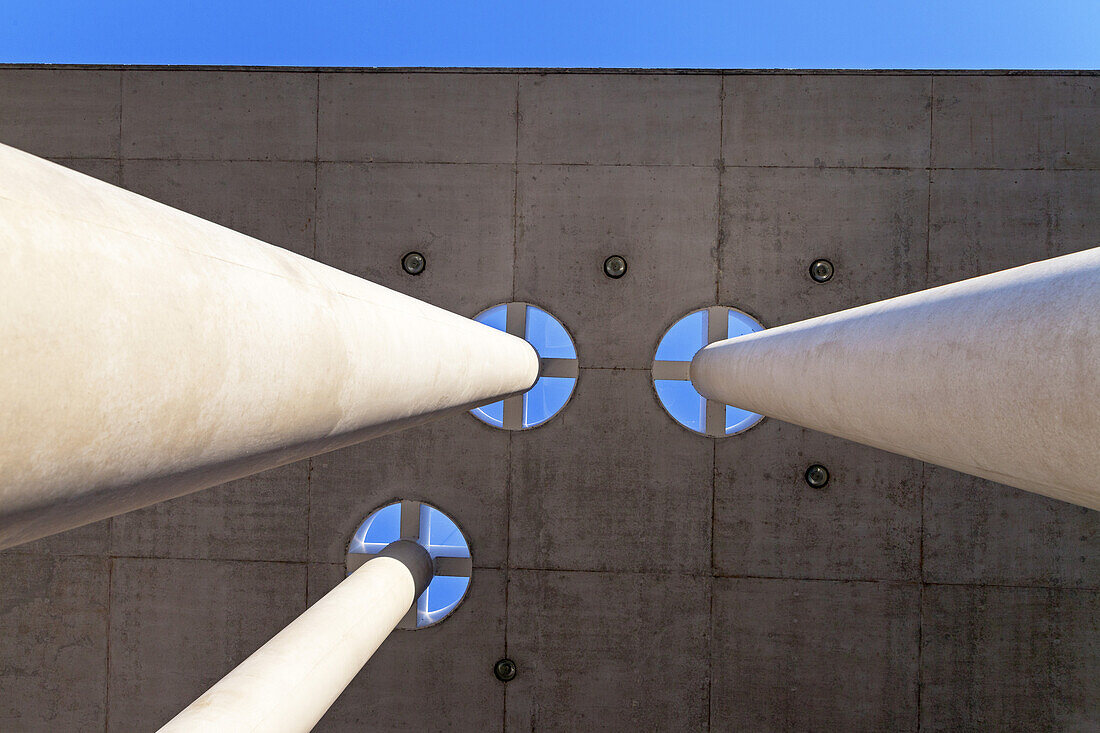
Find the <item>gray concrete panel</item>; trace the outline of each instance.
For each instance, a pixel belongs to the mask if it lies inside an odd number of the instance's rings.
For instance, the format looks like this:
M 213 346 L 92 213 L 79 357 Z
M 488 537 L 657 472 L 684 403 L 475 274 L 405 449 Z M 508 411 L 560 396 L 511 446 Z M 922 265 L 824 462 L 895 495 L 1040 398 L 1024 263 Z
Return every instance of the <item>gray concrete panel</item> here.
M 512 571 L 508 591 L 508 655 L 517 663 L 517 677 L 507 685 L 506 731 L 569 731 L 592 730 L 627 731 L 699 731 L 707 728 L 707 667 L 710 597 L 710 578 L 666 574 Z
M 112 571 L 108 730 L 122 733 L 159 728 L 301 613 L 306 607 L 306 566 L 302 564 L 160 559 L 116 559 Z
M 1093 731 L 1100 729 L 1100 605 L 1100 593 L 1093 591 L 1005 587 L 943 586 L 931 585 L 924 590 L 921 668 L 921 729 L 932 731 L 950 730 Z
M 914 584 L 755 579 L 715 579 L 712 660 L 711 729 L 757 731 L 908 731 L 917 730 L 919 610 L 919 587 Z
M 36 556 L 7 553 L 0 555 L 0 663 L 0 731 L 23 731 L 102 730 L 105 724 L 107 668 L 108 562 L 105 558 Z
M 1100 171 L 984 171 L 938 170 L 931 173 L 929 252 L 929 285 L 944 284 L 1098 246 L 1100 236 Z
M 511 166 L 471 165 L 333 164 L 320 165 L 317 243 L 317 260 L 450 310 L 471 316 L 485 308 L 511 299 L 514 255 L 513 235 L 514 175 Z M 418 251 L 426 257 L 426 269 L 414 277 L 402 271 L 401 259 L 408 251 Z
M 918 580 L 920 571 L 921 463 L 776 420 L 766 420 L 744 434 L 717 441 L 715 456 L 714 565 L 717 572 L 724 575 L 867 580 Z M 827 467 L 830 482 L 822 489 L 811 488 L 804 479 L 806 469 L 815 463 Z
M 922 168 L 928 166 L 931 81 L 929 77 L 884 75 L 751 75 L 733 74 L 724 77 L 723 144 L 722 158 L 727 166 L 786 166 Z
M 309 504 L 308 497 L 308 461 L 300 461 L 219 486 L 114 517 L 111 528 L 112 554 L 124 556 L 243 560 L 302 561 L 306 555 Z
M 768 328 L 923 289 L 927 237 L 927 175 L 925 171 L 727 168 L 722 175 L 722 211 L 720 257 L 720 301 L 757 315 Z M 817 284 L 809 275 L 810 264 L 817 258 L 829 259 L 836 269 L 832 280 Z
M 123 73 L 122 156 L 129 158 L 278 160 L 315 160 L 316 154 L 317 74 L 202 70 L 128 70 Z
M 485 425 L 471 415 L 461 414 L 313 458 L 311 475 L 310 538 L 311 559 L 318 562 L 343 564 L 349 542 L 361 522 L 377 507 L 401 499 L 424 501 L 436 505 L 458 524 L 469 542 L 475 567 L 498 567 L 505 562 L 507 522 L 508 433 Z
M 946 76 L 934 80 L 934 116 L 932 142 L 932 166 L 948 168 L 1019 168 L 1100 169 L 1100 84 L 1095 76 Z
M 510 565 L 526 568 L 625 571 L 707 572 L 710 565 L 710 533 L 712 442 L 688 431 L 670 419 L 659 405 L 647 371 L 582 369 L 573 397 L 559 415 L 536 431 L 513 434 Z
M 43 157 L 100 158 L 118 157 L 120 149 L 120 70 L 35 68 L 31 69 L 6 69 L 0 72 L 0 142 Z
M 516 76 L 500 74 L 409 73 L 347 74 L 320 74 L 319 155 L 322 160 L 339 161 L 487 163 L 513 163 L 516 153 Z
M 714 250 L 717 239 L 717 172 L 706 168 L 615 166 L 521 166 L 519 174 L 516 273 L 516 298 L 543 306 L 560 319 L 575 338 L 581 366 L 650 368 L 661 332 L 684 314 L 699 307 L 714 304 L 716 276 Z M 605 276 L 602 263 L 613 253 L 624 256 L 629 266 L 626 275 L 616 281 Z
M 658 75 L 549 74 L 521 76 L 519 94 L 520 125 L 519 138 L 519 163 L 625 164 L 713 166 L 720 155 L 719 110 L 720 78 L 716 75 L 670 76 Z
M 277 246 L 310 257 L 313 253 L 316 192 L 315 187 L 316 168 L 313 162 L 192 161 L 125 160 L 122 164 L 122 185 L 129 190 Z
M 437 625 L 419 630 L 397 630 L 386 640 L 317 726 L 315 731 L 479 731 L 500 730 L 504 711 L 504 685 L 494 677 L 493 666 L 504 654 L 505 614 L 505 574 L 500 570 L 475 569 L 466 600 L 453 614 Z M 309 565 L 310 603 L 314 602 L 345 577 L 342 565 Z
M 928 464 L 925 471 L 923 563 L 925 581 L 937 583 L 978 583 L 1100 588 L 1100 512 L 1023 491 Z

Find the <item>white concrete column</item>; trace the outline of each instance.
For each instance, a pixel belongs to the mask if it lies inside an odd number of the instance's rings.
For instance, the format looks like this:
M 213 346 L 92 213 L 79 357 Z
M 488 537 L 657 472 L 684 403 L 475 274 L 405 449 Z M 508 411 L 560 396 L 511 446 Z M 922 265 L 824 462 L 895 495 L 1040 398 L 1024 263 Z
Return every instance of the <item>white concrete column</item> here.
M 1100 252 L 1097 248 L 711 344 L 696 354 L 691 369 L 692 382 L 703 396 L 779 419 L 1087 507 L 1100 510 Z
M 539 365 L 535 350 L 521 339 L 0 144 L 0 436 L 0 549 L 293 461 L 527 390 L 537 380 Z
M 299 733 L 311 730 L 406 613 L 431 579 L 431 560 L 426 550 L 408 540 L 393 543 L 357 570 L 160 729 L 162 733 L 244 733 L 254 731 L 269 733 Z M 399 553 L 390 551 L 400 544 Z

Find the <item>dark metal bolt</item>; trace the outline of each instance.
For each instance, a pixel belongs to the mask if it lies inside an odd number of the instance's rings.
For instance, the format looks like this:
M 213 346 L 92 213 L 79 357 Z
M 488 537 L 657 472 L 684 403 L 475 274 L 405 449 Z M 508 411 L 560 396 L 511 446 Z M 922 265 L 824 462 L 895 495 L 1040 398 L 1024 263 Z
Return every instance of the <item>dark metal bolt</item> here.
M 809 270 L 811 277 L 815 282 L 824 283 L 832 279 L 834 272 L 834 266 L 829 260 L 823 259 L 816 259 L 810 266 Z
M 828 470 L 823 466 L 819 464 L 813 464 L 805 471 L 805 479 L 808 485 L 813 488 L 818 489 L 824 488 L 828 484 L 830 476 Z
M 516 664 L 511 660 L 507 658 L 503 658 L 496 662 L 494 669 L 495 676 L 502 682 L 508 682 L 515 678 L 517 671 Z
M 621 278 L 627 272 L 627 264 L 624 257 L 617 255 L 612 255 L 605 260 L 604 265 L 604 271 L 607 277 L 614 279 Z
M 404 255 L 401 262 L 403 270 L 410 275 L 419 275 L 425 270 L 426 264 L 426 259 L 421 253 L 413 251 Z

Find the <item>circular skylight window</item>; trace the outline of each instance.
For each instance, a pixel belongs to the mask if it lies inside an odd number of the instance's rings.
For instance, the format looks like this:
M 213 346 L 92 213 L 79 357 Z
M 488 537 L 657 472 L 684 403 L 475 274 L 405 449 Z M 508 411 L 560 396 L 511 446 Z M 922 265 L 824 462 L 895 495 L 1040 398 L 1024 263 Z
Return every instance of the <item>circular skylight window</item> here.
M 540 377 L 533 387 L 525 393 L 470 410 L 473 415 L 487 424 L 510 430 L 528 429 L 544 423 L 560 411 L 568 401 L 575 387 L 578 375 L 577 351 L 572 340 L 562 323 L 541 308 L 524 303 L 514 302 L 495 306 L 477 315 L 474 320 L 525 339 L 534 347 L 540 358 Z
M 433 559 L 434 575 L 428 586 L 397 627 L 405 629 L 423 628 L 437 623 L 450 614 L 461 603 L 468 589 L 472 572 L 472 562 L 468 544 L 463 534 L 452 519 L 433 506 L 415 501 L 399 501 L 384 506 L 371 513 L 358 528 L 350 543 L 346 560 L 346 567 L 349 574 L 371 559 L 387 545 L 400 539 L 413 540 L 426 549 Z
M 667 412 L 679 423 L 694 432 L 715 437 L 724 437 L 742 432 L 750 428 L 762 419 L 761 415 L 706 399 L 696 391 L 690 380 L 690 363 L 695 354 L 704 346 L 710 343 L 762 330 L 763 325 L 739 310 L 722 306 L 713 306 L 692 312 L 680 319 L 667 330 L 658 345 L 652 371 L 654 385 L 660 402 Z

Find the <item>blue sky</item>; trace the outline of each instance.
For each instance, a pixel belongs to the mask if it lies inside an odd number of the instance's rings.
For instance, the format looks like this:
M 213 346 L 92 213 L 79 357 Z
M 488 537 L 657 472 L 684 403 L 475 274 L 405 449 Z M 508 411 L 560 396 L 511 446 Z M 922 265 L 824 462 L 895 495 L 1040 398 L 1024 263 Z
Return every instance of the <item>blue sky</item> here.
M 1100 0 L 951 0 L 857 1 L 763 0 L 715 2 L 575 1 L 527 2 L 523 0 L 451 2 L 234 0 L 0 0 L 0 62 L 361 66 L 646 67 L 751 68 L 1100 68 Z

